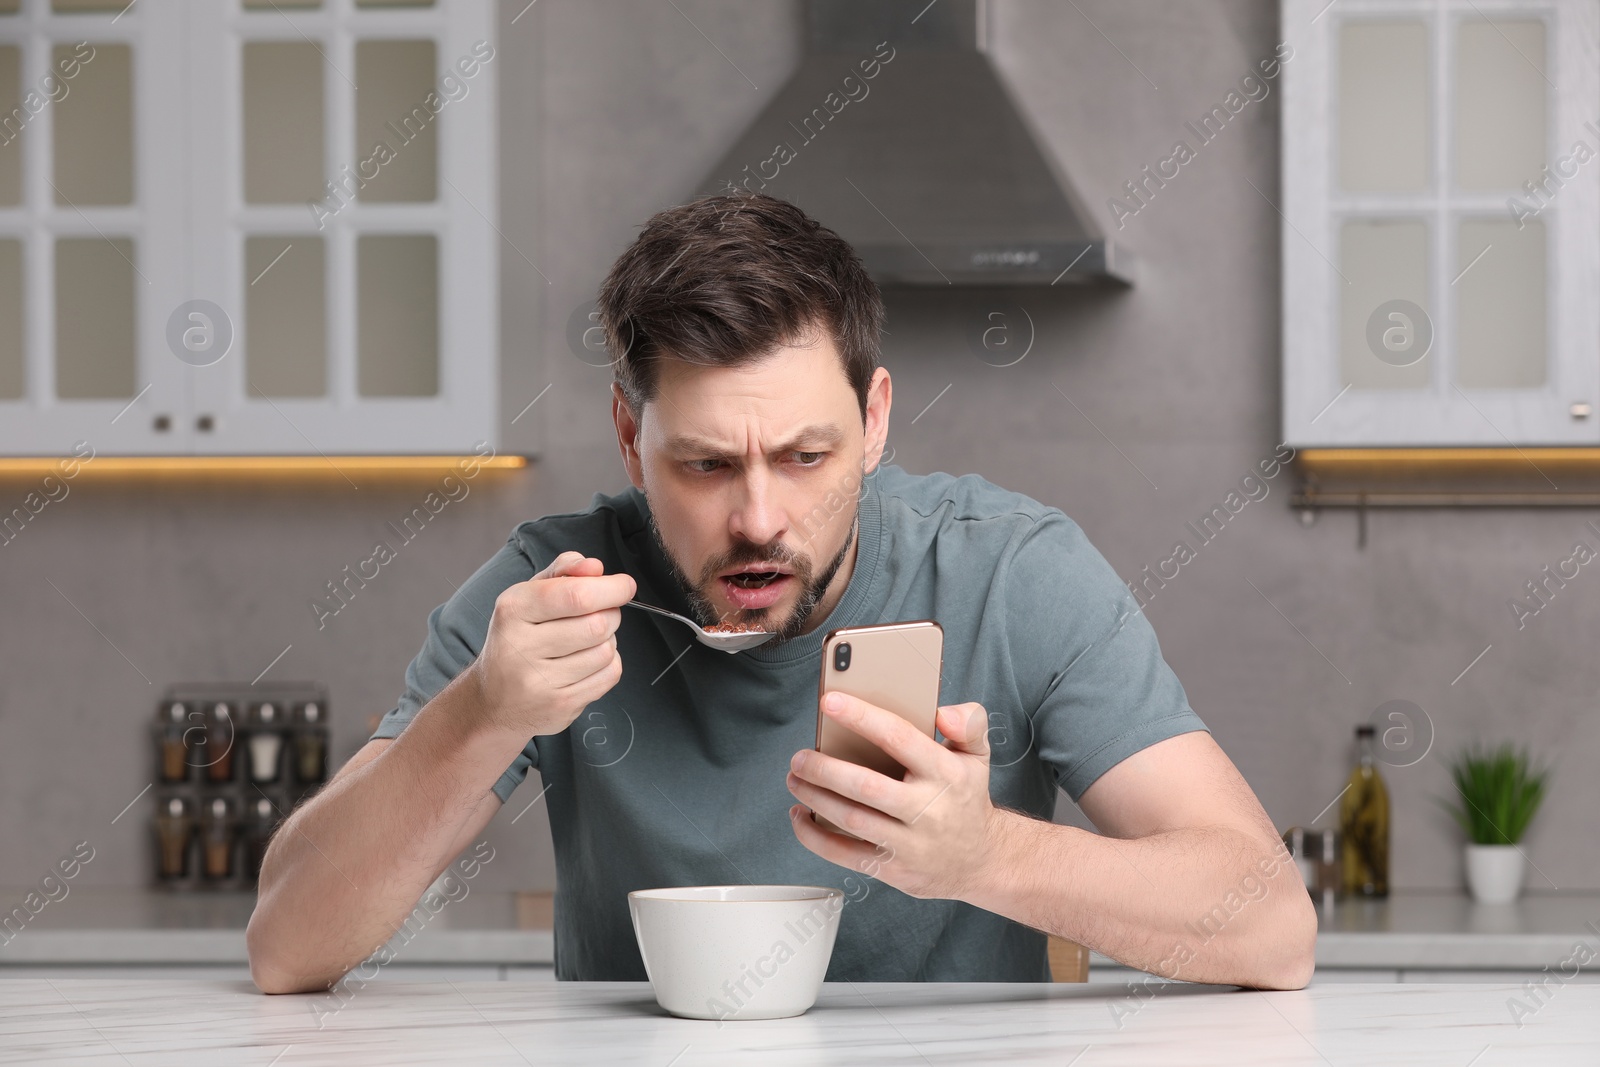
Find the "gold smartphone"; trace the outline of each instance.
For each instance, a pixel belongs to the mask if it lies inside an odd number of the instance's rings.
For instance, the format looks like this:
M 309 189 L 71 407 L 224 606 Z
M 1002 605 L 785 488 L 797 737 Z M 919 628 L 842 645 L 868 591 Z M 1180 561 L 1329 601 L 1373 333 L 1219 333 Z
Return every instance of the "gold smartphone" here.
M 931 620 L 834 629 L 824 639 L 820 674 L 816 750 L 873 769 L 897 780 L 904 779 L 905 768 L 871 741 L 821 714 L 821 701 L 829 692 L 844 692 L 895 713 L 933 739 L 939 698 L 943 637 L 942 626 Z M 855 837 L 814 812 L 811 819 L 823 829 Z

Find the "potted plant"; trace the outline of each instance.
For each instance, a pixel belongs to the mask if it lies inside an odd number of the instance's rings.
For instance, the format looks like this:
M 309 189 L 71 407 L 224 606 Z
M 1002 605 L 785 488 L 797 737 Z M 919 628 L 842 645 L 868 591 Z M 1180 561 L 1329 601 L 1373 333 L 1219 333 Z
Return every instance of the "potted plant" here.
M 1527 753 L 1507 743 L 1491 750 L 1473 748 L 1462 751 L 1451 765 L 1458 803 L 1447 808 L 1466 834 L 1465 863 L 1468 886 L 1475 900 L 1481 903 L 1510 903 L 1520 894 L 1526 859 L 1518 845 L 1543 801 L 1549 769 L 1535 764 Z

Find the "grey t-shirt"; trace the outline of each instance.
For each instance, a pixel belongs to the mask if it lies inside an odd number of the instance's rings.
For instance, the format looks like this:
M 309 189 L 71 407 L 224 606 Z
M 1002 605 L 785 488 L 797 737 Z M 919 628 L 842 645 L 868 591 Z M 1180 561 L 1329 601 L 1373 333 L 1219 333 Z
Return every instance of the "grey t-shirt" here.
M 1154 742 L 1207 727 L 1193 711 L 1130 592 L 1078 526 L 1061 511 L 972 475 L 913 475 L 890 464 L 867 476 L 860 491 L 857 559 L 842 600 L 814 630 L 784 644 L 731 655 L 696 644 L 686 626 L 650 613 L 624 610 L 616 639 L 625 670 L 619 683 L 559 734 L 534 737 L 493 788 L 504 802 L 536 765 L 542 777 L 556 856 L 555 974 L 563 980 L 646 980 L 625 897 L 633 889 L 710 884 L 800 884 L 837 887 L 847 894 L 827 981 L 1048 981 L 1044 934 L 960 901 L 913 898 L 857 870 L 834 865 L 805 849 L 793 835 L 785 777 L 792 754 L 815 743 L 821 641 L 835 627 L 921 619 L 938 620 L 945 634 L 939 703 L 980 702 L 990 714 L 993 803 L 1050 820 L 1060 785 L 1075 801 L 1107 769 Z M 579 550 L 636 579 L 640 600 L 691 614 L 648 528 L 644 494 L 631 487 L 615 496 L 596 493 L 588 509 L 521 523 L 501 549 L 428 618 L 428 638 L 406 672 L 406 691 L 372 736 L 392 737 L 481 650 L 495 597 L 510 585 L 528 579 L 564 550 Z

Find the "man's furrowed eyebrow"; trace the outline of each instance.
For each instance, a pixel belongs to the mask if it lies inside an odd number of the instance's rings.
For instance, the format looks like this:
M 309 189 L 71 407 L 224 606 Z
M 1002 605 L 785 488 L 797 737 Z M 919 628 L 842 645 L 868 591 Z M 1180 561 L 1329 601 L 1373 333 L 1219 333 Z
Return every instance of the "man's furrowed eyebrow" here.
M 789 440 L 776 448 L 774 452 L 784 452 L 799 449 L 801 445 L 837 446 L 844 440 L 844 434 L 838 427 L 830 424 L 818 424 L 804 427 Z M 692 454 L 714 459 L 737 454 L 714 442 L 694 435 L 681 434 L 670 436 L 666 441 L 664 447 L 666 451 L 676 454 Z

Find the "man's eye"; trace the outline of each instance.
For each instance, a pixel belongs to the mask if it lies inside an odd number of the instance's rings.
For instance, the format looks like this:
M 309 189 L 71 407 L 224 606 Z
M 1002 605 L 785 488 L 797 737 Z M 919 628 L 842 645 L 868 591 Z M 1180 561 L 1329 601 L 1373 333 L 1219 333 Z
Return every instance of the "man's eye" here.
M 797 452 L 793 454 L 798 458 L 801 466 L 815 466 L 819 464 L 826 453 L 822 452 Z
M 688 465 L 692 471 L 699 473 L 710 473 L 715 469 L 715 465 L 722 461 L 713 459 L 688 460 Z M 702 467 L 701 464 L 711 464 L 711 467 Z

